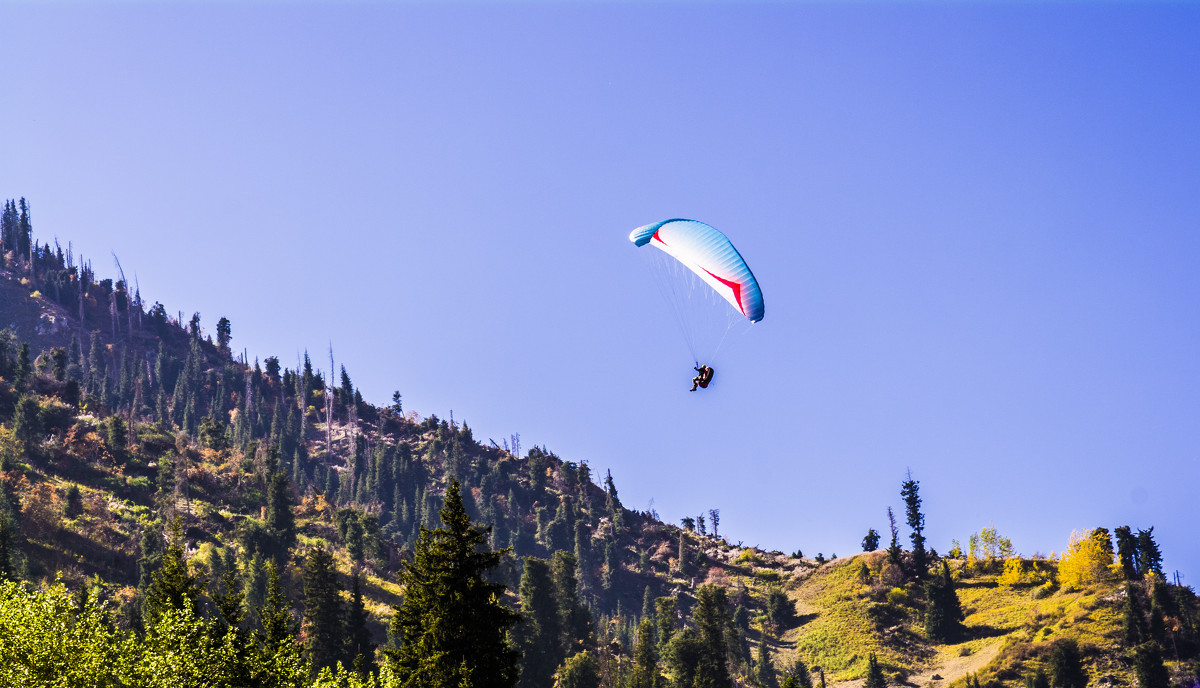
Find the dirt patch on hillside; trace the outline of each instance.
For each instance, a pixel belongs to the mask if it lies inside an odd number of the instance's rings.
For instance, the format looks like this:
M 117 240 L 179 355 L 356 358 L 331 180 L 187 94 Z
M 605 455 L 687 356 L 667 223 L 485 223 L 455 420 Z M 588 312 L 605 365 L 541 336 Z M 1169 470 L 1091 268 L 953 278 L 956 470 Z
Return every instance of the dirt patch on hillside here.
M 36 291 L 32 284 L 22 284 L 19 278 L 6 270 L 0 270 L 0 329 L 8 328 L 18 332 L 21 339 L 30 343 L 34 356 L 45 348 L 68 345 L 71 341 L 72 323 L 64 309 L 42 295 L 32 299 L 30 295 Z
M 939 656 L 932 667 L 910 676 L 904 682 L 896 684 L 921 688 L 944 688 L 953 682 L 981 670 L 997 656 L 1003 642 L 1003 638 L 998 638 L 993 642 L 966 656 Z M 861 688 L 865 682 L 864 678 L 843 682 L 831 682 L 827 684 L 832 688 Z

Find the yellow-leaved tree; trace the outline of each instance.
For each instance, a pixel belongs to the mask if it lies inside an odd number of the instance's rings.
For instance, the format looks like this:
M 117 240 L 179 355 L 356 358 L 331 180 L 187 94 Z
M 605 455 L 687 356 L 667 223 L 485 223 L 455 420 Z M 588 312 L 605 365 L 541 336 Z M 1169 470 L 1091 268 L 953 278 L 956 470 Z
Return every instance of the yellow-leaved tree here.
M 1087 533 L 1073 532 L 1067 549 L 1063 554 L 1059 567 L 1059 583 L 1064 588 L 1075 588 L 1107 580 L 1114 575 L 1114 553 L 1111 539 L 1108 529 L 1098 528 Z
M 1023 559 L 1019 557 L 1010 557 L 1004 561 L 1004 570 L 997 578 L 997 584 L 1010 587 L 1039 585 L 1051 579 L 1052 570 L 1040 564 L 1037 559 Z
M 1004 570 L 997 579 L 997 584 L 1010 587 L 1019 585 L 1023 582 L 1024 576 L 1024 563 L 1022 559 L 1018 557 L 1013 557 L 1005 560 L 1004 565 Z

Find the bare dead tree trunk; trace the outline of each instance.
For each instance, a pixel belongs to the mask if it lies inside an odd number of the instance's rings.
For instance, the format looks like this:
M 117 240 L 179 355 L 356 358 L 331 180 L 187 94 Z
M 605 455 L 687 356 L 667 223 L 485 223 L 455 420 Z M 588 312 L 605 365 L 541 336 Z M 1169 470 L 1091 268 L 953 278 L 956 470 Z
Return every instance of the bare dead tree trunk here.
M 245 401 L 245 412 L 247 415 L 247 422 L 252 417 L 251 414 L 253 410 L 253 398 L 252 394 L 253 390 L 252 383 L 252 377 L 253 373 L 247 369 L 246 374 Z
M 133 327 L 133 309 L 132 294 L 117 255 L 113 252 L 112 254 L 117 268 L 121 284 L 124 285 L 127 305 L 128 325 L 127 334 L 130 341 L 132 341 Z M 114 318 L 115 316 L 115 295 L 116 291 L 114 288 Z
M 110 315 L 112 319 L 112 324 L 114 341 L 119 338 L 119 323 L 117 305 L 117 293 L 115 287 L 110 293 Z
M 325 398 L 327 433 L 327 456 L 332 458 L 332 444 L 333 410 L 334 374 L 334 359 L 331 342 L 329 346 L 330 362 L 331 364 L 329 381 L 326 390 Z
M 142 317 L 143 313 L 142 302 L 140 295 L 140 286 L 138 282 L 136 274 L 135 275 L 135 295 L 137 307 L 138 330 L 141 331 L 143 326 Z
M 134 378 L 134 387 L 133 400 L 130 406 L 128 417 L 129 437 L 136 437 L 136 432 L 134 428 L 134 423 L 137 411 L 141 404 L 143 399 L 142 388 L 142 377 L 139 375 Z
M 79 323 L 82 342 L 82 335 L 85 331 L 85 273 L 81 258 L 81 263 L 79 273 L 78 287 L 79 305 Z

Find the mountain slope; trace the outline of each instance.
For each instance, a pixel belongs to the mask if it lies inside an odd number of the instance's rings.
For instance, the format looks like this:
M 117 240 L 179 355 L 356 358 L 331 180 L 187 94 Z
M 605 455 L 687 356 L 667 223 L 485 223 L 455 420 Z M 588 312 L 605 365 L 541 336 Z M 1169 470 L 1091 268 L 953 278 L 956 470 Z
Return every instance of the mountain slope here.
M 32 265 L 7 252 L 0 274 L 0 322 L 11 331 L 0 339 L 0 461 L 4 490 L 0 514 L 17 526 L 9 546 L 12 575 L 44 586 L 58 577 L 74 589 L 96 589 L 113 602 L 117 626 L 138 629 L 146 590 L 166 551 L 165 533 L 176 519 L 183 529 L 188 564 L 205 586 L 204 608 L 214 614 L 224 572 L 233 572 L 246 596 L 251 628 L 265 592 L 266 561 L 278 561 L 285 594 L 301 619 L 305 565 L 314 550 L 332 551 L 347 601 L 350 577 L 361 577 L 372 642 L 383 645 L 387 622 L 403 595 L 398 576 L 422 528 L 437 528 L 441 498 L 451 481 L 459 479 L 471 518 L 491 526 L 491 547 L 512 550 L 497 574 L 514 609 L 524 604 L 523 559 L 574 555 L 575 585 L 592 623 L 577 645 L 594 650 L 620 683 L 622 660 L 633 650 L 636 624 L 660 596 L 676 600 L 680 623 L 688 624 L 702 584 L 727 589 L 726 660 L 739 685 L 766 680 L 750 648 L 761 640 L 779 674 L 801 662 L 833 684 L 859 684 L 873 655 L 893 682 L 932 686 L 971 680 L 1019 686 L 1066 640 L 1077 643 L 1091 683 L 1135 684 L 1125 612 L 1129 591 L 1140 604 L 1138 634 L 1164 650 L 1177 682 L 1196 675 L 1198 609 L 1191 589 L 1165 583 L 1147 566 L 1124 588 L 1119 567 L 1100 566 L 1088 583 L 1061 585 L 1058 560 L 948 558 L 964 615 L 962 636 L 949 643 L 927 640 L 924 619 L 931 599 L 910 559 L 874 552 L 825 562 L 735 546 L 705 533 L 701 523 L 680 528 L 622 506 L 611 474 L 598 484 L 586 463 L 563 460 L 545 447 L 482 446 L 466 424 L 365 403 L 346 371 L 318 371 L 307 358 L 293 371 L 273 357 L 251 363 L 234 359 L 218 324 L 215 344 L 198 327 L 145 302 L 121 280 L 100 280 L 60 251 L 34 244 Z M 670 680 L 680 680 L 665 655 L 658 663 Z

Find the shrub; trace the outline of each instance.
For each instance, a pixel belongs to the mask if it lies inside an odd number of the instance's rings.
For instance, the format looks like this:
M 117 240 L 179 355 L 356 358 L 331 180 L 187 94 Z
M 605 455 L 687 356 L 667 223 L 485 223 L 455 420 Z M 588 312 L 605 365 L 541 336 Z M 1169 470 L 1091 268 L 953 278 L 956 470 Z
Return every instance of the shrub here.
M 762 564 L 762 558 L 755 549 L 745 549 L 734 559 L 734 563 L 739 564 Z
M 1036 599 L 1041 599 L 1052 595 L 1057 587 L 1054 581 L 1050 580 L 1034 589 L 1031 595 Z
M 40 404 L 39 414 L 42 422 L 42 428 L 44 432 L 51 433 L 65 432 L 73 425 L 75 418 L 75 409 L 68 405 L 56 399 L 50 399 Z
M 79 515 L 83 512 L 83 503 L 81 493 L 77 484 L 71 483 L 67 488 L 64 495 L 65 503 L 65 513 L 67 517 L 73 518 Z
M 902 569 L 897 565 L 890 561 L 886 561 L 883 565 L 880 572 L 880 582 L 884 585 L 890 587 L 895 587 L 901 584 L 904 580 L 904 574 Z
M 62 510 L 60 498 L 56 489 L 48 483 L 36 483 L 21 499 L 23 522 L 30 531 L 37 535 L 48 535 L 54 533 L 60 527 Z

